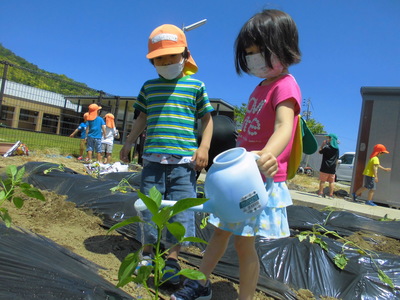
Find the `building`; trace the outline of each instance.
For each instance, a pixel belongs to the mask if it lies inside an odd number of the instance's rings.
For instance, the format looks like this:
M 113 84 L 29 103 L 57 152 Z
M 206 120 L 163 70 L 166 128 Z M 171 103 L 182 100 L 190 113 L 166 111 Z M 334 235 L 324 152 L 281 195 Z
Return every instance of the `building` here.
M 5 85 L 0 78 L 0 83 L 3 91 L 0 104 L 0 123 L 9 128 L 15 128 L 33 131 L 57 134 L 67 134 L 74 128 L 77 121 L 81 116 L 80 109 L 74 104 L 65 99 L 62 95 L 44 90 L 10 81 L 5 81 Z
M 75 96 L 77 95 L 66 96 L 52 92 L 6 80 L 0 80 L 1 89 L 0 96 L 0 123 L 7 128 L 11 128 L 62 135 L 68 135 L 83 121 L 83 112 L 88 111 L 88 106 L 93 103 L 101 105 L 105 113 L 110 112 L 114 114 L 116 126 L 122 137 L 121 142 L 124 142 L 134 123 L 134 113 L 133 104 L 137 97 L 130 96 L 110 96 L 99 90 L 99 96 Z M 213 114 L 222 114 L 234 119 L 234 107 L 220 98 L 212 98 L 210 101 L 215 110 Z

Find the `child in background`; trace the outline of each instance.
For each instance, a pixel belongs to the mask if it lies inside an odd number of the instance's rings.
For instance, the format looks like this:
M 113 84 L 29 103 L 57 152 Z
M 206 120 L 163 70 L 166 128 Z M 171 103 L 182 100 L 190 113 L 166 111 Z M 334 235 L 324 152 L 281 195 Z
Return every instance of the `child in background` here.
M 391 168 L 385 168 L 380 165 L 379 156 L 385 153 L 389 153 L 384 145 L 378 144 L 374 146 L 372 154 L 370 155 L 370 159 L 363 172 L 364 178 L 364 186 L 360 187 L 357 191 L 353 193 L 353 200 L 357 202 L 357 197 L 361 195 L 365 190 L 368 190 L 368 199 L 365 204 L 373 206 L 378 206 L 372 201 L 376 187 L 376 183 L 378 183 L 378 170 L 379 168 L 387 172 L 391 172 Z
M 298 34 L 296 25 L 289 15 L 281 11 L 275 10 L 264 10 L 251 18 L 242 28 L 236 40 L 235 47 L 235 66 L 238 74 L 244 72 L 264 79 L 256 87 L 248 101 L 247 110 L 238 140 L 238 146 L 243 147 L 259 155 L 257 163 L 262 174 L 266 177 L 274 177 L 272 196 L 268 200 L 267 206 L 258 217 L 252 218 L 240 223 L 227 223 L 211 214 L 208 222 L 215 226 L 215 230 L 208 244 L 199 269 L 208 279 L 227 247 L 230 237 L 234 234 L 235 242 L 235 247 L 239 261 L 240 290 L 238 299 L 252 299 L 256 289 L 260 268 L 255 242 L 257 235 L 269 239 L 276 239 L 290 236 L 286 207 L 292 204 L 291 196 L 285 182 L 287 177 L 287 166 L 300 111 L 301 95 L 300 89 L 295 79 L 288 71 L 288 67 L 300 61 L 300 51 L 298 45 Z M 170 296 L 174 300 L 211 299 L 212 295 L 210 282 L 186 279 L 183 289 Z
M 335 176 L 338 158 L 339 158 L 339 150 L 337 136 L 333 133 L 326 135 L 327 139 L 324 140 L 320 147 L 319 152 L 322 156 L 319 179 L 320 179 L 318 194 L 318 197 L 322 197 L 324 194 L 323 190 L 326 182 L 328 182 L 329 186 L 329 193 L 328 198 L 333 199 Z
M 102 107 L 98 106 L 98 105 L 94 103 L 89 106 L 89 110 L 87 118 L 87 127 L 86 131 L 87 145 L 87 150 L 88 154 L 87 161 L 92 162 L 92 156 L 93 152 L 97 152 L 97 161 L 101 163 L 102 149 L 101 143 L 103 136 L 105 139 L 106 131 L 106 126 L 104 120 L 99 115 Z
M 114 115 L 110 113 L 107 113 L 104 118 L 106 123 L 106 132 L 105 137 L 102 141 L 102 149 L 103 157 L 105 157 L 104 163 L 106 164 L 110 164 L 111 162 L 111 154 L 112 154 L 114 138 L 117 138 L 119 135 L 118 131 L 115 126 L 114 117 Z
M 78 160 L 82 160 L 83 158 L 83 154 L 86 147 L 86 131 L 87 123 L 86 125 L 88 113 L 86 112 L 83 116 L 84 122 L 81 123 L 78 127 L 70 136 L 72 139 L 79 131 L 80 133 L 80 140 L 81 138 L 80 145 L 80 150 Z
M 198 69 L 189 51 L 185 35 L 182 30 L 173 25 L 166 24 L 156 28 L 149 37 L 147 57 L 154 66 L 159 77 L 145 82 L 133 107 L 140 111 L 134 127 L 129 135 L 120 153 L 120 161 L 129 162 L 128 154 L 133 144 L 147 126 L 143 158 L 143 169 L 141 175 L 141 193 L 148 195 L 150 189 L 154 186 L 161 192 L 163 199 L 176 200 L 196 197 L 196 171 L 200 171 L 208 165 L 208 153 L 213 129 L 213 125 L 210 113 L 213 109 L 211 105 L 203 82 L 188 75 L 196 73 Z M 180 280 L 179 276 L 174 276 L 180 269 L 178 262 L 178 257 L 180 250 L 180 245 L 175 245 L 168 254 L 165 269 L 168 271 L 161 280 L 168 280 L 167 284 L 179 285 Z M 139 265 L 147 265 L 152 263 L 153 248 L 151 244 L 155 244 L 157 237 L 156 229 L 145 223 L 141 233 L 144 237 L 143 260 Z M 170 221 L 182 223 L 186 230 L 185 237 L 195 236 L 194 212 L 190 211 L 185 211 L 172 217 Z M 197 144 L 197 118 L 201 119 L 202 137 L 201 144 Z M 178 241 L 168 231 L 166 237 L 167 242 L 174 244 Z M 143 219 L 149 223 L 151 219 L 151 213 L 146 209 L 143 213 Z

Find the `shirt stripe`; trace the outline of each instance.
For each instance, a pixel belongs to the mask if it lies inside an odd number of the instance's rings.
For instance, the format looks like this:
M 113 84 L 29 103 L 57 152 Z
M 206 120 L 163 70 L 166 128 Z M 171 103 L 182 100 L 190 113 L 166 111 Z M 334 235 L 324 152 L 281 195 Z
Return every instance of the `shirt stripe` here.
M 213 110 L 208 97 L 204 83 L 188 76 L 175 80 L 166 80 L 162 78 L 153 79 L 145 82 L 133 107 L 147 114 L 147 125 L 146 140 L 143 153 L 148 154 L 154 153 L 178 155 L 183 156 L 190 156 L 198 149 L 197 140 L 197 120 Z

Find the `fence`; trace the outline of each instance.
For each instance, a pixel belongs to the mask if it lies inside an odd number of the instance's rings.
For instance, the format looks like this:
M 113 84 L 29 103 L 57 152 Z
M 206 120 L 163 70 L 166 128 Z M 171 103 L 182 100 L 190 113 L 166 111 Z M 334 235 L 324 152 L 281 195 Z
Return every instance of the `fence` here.
M 62 75 L 55 75 L 14 65 L 6 61 L 0 61 L 0 73 L 2 77 L 0 84 L 0 142 L 14 143 L 20 141 L 28 145 L 30 149 L 37 150 L 45 148 L 58 149 L 63 154 L 77 155 L 79 148 L 79 142 L 68 137 L 79 125 L 83 120 L 83 114 L 91 103 L 98 103 L 103 107 L 102 114 L 110 112 L 116 116 L 115 120 L 117 128 L 122 136 L 121 140 L 115 141 L 116 145 L 123 142 L 133 122 L 133 114 L 132 103 L 135 99 L 131 97 L 120 97 L 108 94 L 100 90 L 96 90 L 70 80 Z

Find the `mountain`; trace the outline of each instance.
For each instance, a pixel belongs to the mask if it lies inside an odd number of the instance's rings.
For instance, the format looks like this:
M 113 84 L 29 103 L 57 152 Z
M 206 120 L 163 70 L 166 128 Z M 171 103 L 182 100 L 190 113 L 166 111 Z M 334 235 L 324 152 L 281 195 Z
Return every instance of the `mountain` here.
M 10 66 L 6 75 L 6 79 L 12 81 L 53 92 L 65 95 L 98 95 L 97 91 L 87 86 L 86 84 L 77 82 L 64 75 L 57 74 L 46 71 L 18 56 L 10 50 L 6 48 L 0 43 L 0 75 L 3 75 L 5 64 L 11 65 Z

